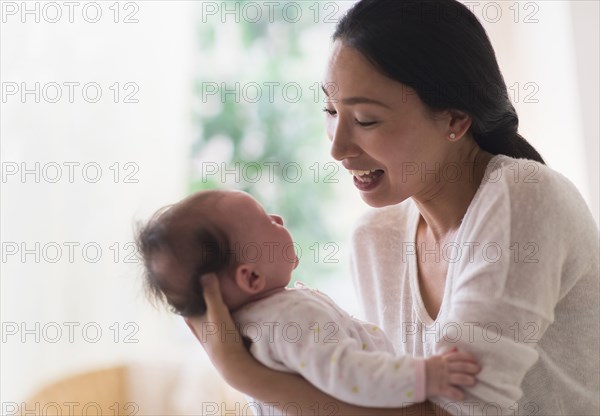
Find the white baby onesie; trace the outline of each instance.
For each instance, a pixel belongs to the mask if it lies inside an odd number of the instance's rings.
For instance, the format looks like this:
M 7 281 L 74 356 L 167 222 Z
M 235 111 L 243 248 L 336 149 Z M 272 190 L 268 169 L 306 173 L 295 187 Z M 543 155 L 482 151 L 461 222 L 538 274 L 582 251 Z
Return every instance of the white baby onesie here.
M 403 407 L 425 400 L 425 364 L 423 359 L 396 355 L 392 343 L 378 326 L 354 318 L 337 306 L 328 296 L 297 282 L 295 288 L 283 290 L 263 299 L 248 304 L 233 313 L 234 320 L 240 325 L 240 332 L 253 341 L 250 351 L 257 360 L 275 370 L 300 374 L 317 388 L 341 401 L 364 407 Z M 258 403 L 252 399 L 251 404 L 256 414 L 277 414 L 274 404 Z

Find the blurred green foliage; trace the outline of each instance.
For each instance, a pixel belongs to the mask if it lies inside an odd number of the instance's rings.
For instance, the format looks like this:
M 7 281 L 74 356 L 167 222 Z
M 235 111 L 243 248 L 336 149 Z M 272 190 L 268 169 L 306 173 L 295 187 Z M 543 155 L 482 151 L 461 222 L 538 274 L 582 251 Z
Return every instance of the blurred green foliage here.
M 314 66 L 322 67 L 323 62 L 311 62 L 306 53 L 306 43 L 302 38 L 309 30 L 315 30 L 315 23 L 307 19 L 293 24 L 276 17 L 273 22 L 241 22 L 233 24 L 224 24 L 218 21 L 200 24 L 198 34 L 202 57 L 195 88 L 197 97 L 195 119 L 199 134 L 192 147 L 192 172 L 190 192 L 205 189 L 241 189 L 255 196 L 268 211 L 282 215 L 297 244 L 301 262 L 293 278 L 315 285 L 341 262 L 345 261 L 339 251 L 339 238 L 325 221 L 331 214 L 336 197 L 334 187 L 341 173 L 340 166 L 329 158 L 322 107 L 324 98 L 320 91 L 320 79 L 313 79 L 304 68 Z M 329 31 L 321 29 L 324 33 L 322 41 L 328 42 Z M 216 173 L 207 174 L 207 167 L 219 169 Z M 299 85 L 302 97 L 296 102 Z M 230 172 L 223 177 L 223 166 Z M 238 170 L 239 181 L 232 172 Z M 256 181 L 259 171 L 263 175 Z M 275 86 L 270 92 L 268 85 Z M 236 82 L 240 87 L 235 91 Z

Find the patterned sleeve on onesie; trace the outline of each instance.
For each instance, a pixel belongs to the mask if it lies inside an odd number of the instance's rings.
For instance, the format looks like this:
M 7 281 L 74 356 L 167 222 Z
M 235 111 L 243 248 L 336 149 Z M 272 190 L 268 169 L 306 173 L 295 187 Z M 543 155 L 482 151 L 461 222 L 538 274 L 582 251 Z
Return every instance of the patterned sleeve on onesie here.
M 425 400 L 425 366 L 423 360 L 407 356 L 396 356 L 388 350 L 373 350 L 373 345 L 381 344 L 381 337 L 385 337 L 381 329 L 375 325 L 353 319 L 331 301 L 324 300 L 323 295 L 311 289 L 300 287 L 290 299 L 281 303 L 276 314 L 279 329 L 274 332 L 275 336 L 269 347 L 270 360 L 280 363 L 290 370 L 300 374 L 319 389 L 340 400 L 355 405 L 367 407 L 404 407 Z

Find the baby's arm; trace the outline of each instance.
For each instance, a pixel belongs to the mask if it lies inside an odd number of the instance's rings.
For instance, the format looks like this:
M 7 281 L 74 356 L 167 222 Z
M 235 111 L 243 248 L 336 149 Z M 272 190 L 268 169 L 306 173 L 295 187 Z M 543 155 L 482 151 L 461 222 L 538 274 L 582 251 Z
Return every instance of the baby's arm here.
M 461 399 L 457 394 L 463 394 L 455 387 L 446 387 L 447 382 L 437 380 L 440 375 L 446 376 L 446 371 L 451 371 L 452 376 L 448 382 L 453 385 L 471 385 L 472 378 L 456 377 L 459 370 L 465 372 L 459 356 L 450 354 L 432 358 L 428 361 L 408 356 L 398 356 L 386 351 L 365 351 L 361 341 L 352 337 L 348 328 L 339 327 L 339 317 L 323 306 L 309 302 L 285 310 L 279 318 L 280 328 L 301 328 L 301 331 L 290 331 L 291 336 L 282 331 L 275 331 L 278 335 L 269 346 L 270 360 L 281 363 L 290 370 L 300 374 L 320 390 L 342 401 L 360 406 L 371 407 L 403 407 L 425 400 L 426 394 L 456 394 L 450 398 Z M 425 380 L 427 372 L 430 372 L 429 379 L 434 382 L 430 392 L 426 391 L 428 386 Z M 295 333 L 300 333 L 298 339 Z
M 230 335 L 240 334 L 221 295 L 218 279 L 213 278 L 203 281 L 204 295 L 207 305 L 207 313 L 202 317 L 186 318 L 186 322 L 195 336 L 202 345 L 209 358 L 223 377 L 231 386 L 263 403 L 268 403 L 285 414 L 290 405 L 294 405 L 297 414 L 321 414 L 353 416 L 377 416 L 405 414 L 422 414 L 441 416 L 452 416 L 441 407 L 428 402 L 400 409 L 392 408 L 386 409 L 355 406 L 336 399 L 320 390 L 300 376 L 271 369 L 260 363 L 243 347 L 239 337 Z M 207 325 L 214 325 L 215 331 L 207 331 Z
M 475 376 L 481 369 L 473 355 L 466 352 L 459 352 L 455 348 L 443 354 L 434 356 L 425 360 L 426 374 L 426 395 L 428 398 L 434 396 L 443 396 L 460 401 L 464 400 L 464 393 L 457 387 L 464 386 L 466 387 L 475 385 L 476 381 Z

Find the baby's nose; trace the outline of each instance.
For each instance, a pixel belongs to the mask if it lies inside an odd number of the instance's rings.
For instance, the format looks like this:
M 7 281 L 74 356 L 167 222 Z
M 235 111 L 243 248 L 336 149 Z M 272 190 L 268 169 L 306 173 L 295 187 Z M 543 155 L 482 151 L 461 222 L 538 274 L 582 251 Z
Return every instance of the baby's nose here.
M 272 214 L 271 213 L 271 218 L 277 223 L 282 226 L 284 225 L 284 222 L 282 217 L 278 215 Z

